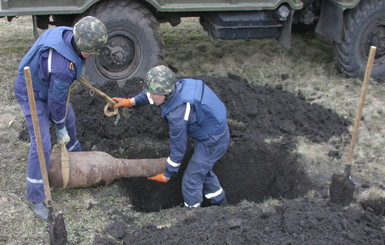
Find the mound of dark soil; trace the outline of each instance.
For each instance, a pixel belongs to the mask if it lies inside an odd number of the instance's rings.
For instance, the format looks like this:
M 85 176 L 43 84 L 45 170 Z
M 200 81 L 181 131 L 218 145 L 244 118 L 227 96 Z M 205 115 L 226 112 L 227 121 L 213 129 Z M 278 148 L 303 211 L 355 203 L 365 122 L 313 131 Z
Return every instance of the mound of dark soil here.
M 226 78 L 208 76 L 196 77 L 206 82 L 216 93 L 227 106 L 231 138 L 231 143 L 225 156 L 216 163 L 214 170 L 226 192 L 229 204 L 235 204 L 244 199 L 259 202 L 268 197 L 293 198 L 304 195 L 312 185 L 298 160 L 298 156 L 292 153 L 296 137 L 303 136 L 314 142 L 326 141 L 331 137 L 348 133 L 347 128 L 348 122 L 329 109 L 307 102 L 302 94 L 295 95 L 281 89 L 267 86 L 254 86 L 236 76 Z M 121 118 L 117 122 L 115 117 L 108 118 L 103 115 L 104 102 L 98 95 L 92 95 L 86 86 L 79 86 L 72 94 L 71 100 L 77 117 L 77 129 L 79 139 L 85 151 L 97 150 L 106 152 L 118 158 L 150 158 L 167 157 L 169 153 L 168 128 L 161 119 L 159 106 L 147 106 L 121 110 Z M 135 208 L 144 211 L 155 211 L 180 205 L 183 201 L 181 193 L 181 178 L 185 167 L 193 151 L 193 146 L 190 141 L 186 155 L 181 167 L 181 171 L 166 184 L 150 181 L 145 178 L 130 178 L 118 180 L 122 190 L 128 194 Z M 121 89 L 113 82 L 100 89 L 111 96 L 124 97 L 134 96 L 141 91 L 142 85 L 139 80 L 131 80 Z
M 325 142 L 331 137 L 348 134 L 348 122 L 329 109 L 316 104 L 309 103 L 301 93 L 295 95 L 283 90 L 279 87 L 254 86 L 235 76 L 225 78 L 205 76 L 196 77 L 207 83 L 217 94 L 227 106 L 231 138 L 231 142 L 226 154 L 215 166 L 214 170 L 225 190 L 231 207 L 227 208 L 212 207 L 190 210 L 178 207 L 183 202 L 181 192 L 181 177 L 186 164 L 193 151 L 193 146 L 190 141 L 180 172 L 165 184 L 150 181 L 144 178 L 117 179 L 122 194 L 127 195 L 135 209 L 143 211 L 160 211 L 155 214 L 162 217 L 173 217 L 176 223 L 157 226 L 149 224 L 139 228 L 136 224 L 136 218 L 115 210 L 121 221 L 112 220 L 105 229 L 95 236 L 94 244 L 271 244 L 384 244 L 385 237 L 381 227 L 385 225 L 383 219 L 374 215 L 383 212 L 372 209 L 370 203 L 361 203 L 365 210 L 357 208 L 342 208 L 334 204 L 329 203 L 327 194 L 322 194 L 311 200 L 301 197 L 314 185 L 305 173 L 299 156 L 293 153 L 297 136 L 303 136 L 314 142 Z M 78 136 L 84 151 L 104 151 L 118 158 L 150 158 L 167 157 L 169 153 L 168 129 L 162 121 L 159 107 L 151 106 L 121 110 L 119 121 L 116 117 L 108 118 L 103 115 L 104 101 L 83 85 L 79 85 L 73 91 L 71 101 L 77 116 Z M 138 80 L 131 80 L 122 89 L 112 83 L 99 89 L 111 96 L 124 97 L 134 96 L 141 91 L 142 83 Z M 243 207 L 238 203 L 245 199 L 257 202 L 263 201 L 266 197 L 274 197 L 284 200 L 280 206 L 263 210 L 256 205 L 252 207 Z M 340 155 L 337 148 L 333 156 Z
M 377 215 L 381 216 L 385 216 L 385 198 L 383 197 L 375 199 L 374 198 L 370 198 L 365 200 L 361 200 L 360 203 L 361 206 L 366 210 L 374 213 Z
M 129 222 L 113 222 L 108 225 L 102 235 L 95 236 L 94 244 L 151 244 L 219 244 L 278 244 L 384 244 L 384 234 L 380 227 L 384 225 L 383 220 L 372 213 L 360 211 L 354 208 L 342 209 L 334 204 L 330 204 L 325 200 L 315 200 L 299 199 L 285 201 L 281 206 L 265 211 L 257 207 L 249 207 L 233 209 L 229 208 L 211 207 L 199 209 L 192 211 L 181 208 L 170 209 L 156 214 L 161 216 L 166 215 L 171 216 L 177 220 L 173 225 L 166 224 L 157 226 L 149 224 L 137 229 L 134 224 L 135 219 L 131 218 Z

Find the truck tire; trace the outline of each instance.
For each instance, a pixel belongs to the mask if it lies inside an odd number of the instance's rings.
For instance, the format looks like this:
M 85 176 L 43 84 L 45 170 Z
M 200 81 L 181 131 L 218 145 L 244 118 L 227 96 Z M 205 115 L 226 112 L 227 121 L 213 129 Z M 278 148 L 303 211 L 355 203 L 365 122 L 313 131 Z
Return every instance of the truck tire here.
M 95 85 L 103 86 L 107 82 L 116 82 L 122 87 L 128 79 L 135 78 L 143 78 L 147 71 L 151 68 L 162 63 L 164 55 L 164 45 L 160 30 L 159 23 L 150 11 L 144 6 L 136 1 L 128 0 L 117 0 L 115 1 L 102 1 L 87 12 L 87 15 L 91 15 L 100 19 L 106 26 L 108 30 L 109 40 L 106 48 L 97 56 L 92 57 L 86 60 L 83 70 L 83 76 Z
M 342 40 L 341 44 L 335 43 L 334 49 L 338 64 L 345 75 L 349 77 L 358 77 L 363 78 L 365 73 L 366 66 L 369 54 L 370 46 L 376 46 L 377 48 L 371 76 L 374 78 L 380 78 L 385 77 L 385 0 L 362 0 L 357 7 L 347 12 L 344 18 L 344 26 Z

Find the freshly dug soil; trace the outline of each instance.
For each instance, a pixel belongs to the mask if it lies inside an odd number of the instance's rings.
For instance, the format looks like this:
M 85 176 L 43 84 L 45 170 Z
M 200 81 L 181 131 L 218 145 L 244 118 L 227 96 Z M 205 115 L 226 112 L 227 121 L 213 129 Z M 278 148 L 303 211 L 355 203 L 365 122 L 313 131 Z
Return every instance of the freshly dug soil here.
M 211 207 L 199 209 L 192 212 L 183 208 L 175 208 L 160 212 L 156 215 L 171 215 L 177 220 L 174 225 L 165 224 L 156 226 L 150 223 L 138 229 L 134 224 L 135 219 L 126 218 L 130 222 L 111 222 L 106 228 L 103 235 L 96 236 L 93 244 L 144 244 L 170 244 L 174 245 L 185 244 L 227 244 L 231 245 L 246 244 L 328 244 L 384 244 L 384 234 L 380 227 L 384 225 L 383 220 L 372 213 L 360 211 L 354 208 L 343 209 L 335 204 L 329 204 L 327 200 L 294 199 L 285 201 L 283 205 L 265 211 L 258 207 L 230 208 Z
M 314 142 L 326 142 L 333 136 L 348 134 L 348 121 L 340 117 L 333 111 L 317 104 L 310 104 L 301 93 L 293 94 L 283 90 L 280 86 L 274 88 L 269 86 L 254 86 L 236 76 L 218 77 L 204 75 L 197 77 L 209 85 L 227 106 L 231 138 L 231 142 L 226 154 L 216 164 L 214 169 L 225 191 L 230 207 L 212 207 L 190 210 L 181 207 L 183 200 L 181 193 L 181 179 L 184 170 L 193 151 L 193 143 L 189 141 L 187 152 L 179 173 L 167 183 L 159 183 L 142 178 L 130 178 L 117 180 L 121 193 L 128 196 L 134 208 L 139 211 L 156 212 L 158 216 L 173 217 L 176 223 L 157 226 L 150 224 L 138 228 L 135 221 L 137 217 L 131 217 L 117 211 L 123 221 L 112 220 L 104 230 L 95 236 L 94 244 L 349 244 L 385 244 L 385 235 L 381 228 L 385 225 L 383 219 L 375 215 L 370 203 L 363 203 L 364 210 L 357 208 L 343 208 L 330 202 L 327 190 L 319 190 L 305 172 L 299 156 L 293 153 L 297 136 L 303 136 Z M 103 110 L 106 102 L 83 85 L 79 83 L 72 93 L 71 102 L 77 116 L 77 125 L 78 137 L 84 151 L 104 151 L 118 158 L 152 158 L 167 157 L 169 153 L 168 129 L 161 119 L 159 106 L 146 106 L 120 110 L 120 119 L 104 117 Z M 111 97 L 131 97 L 140 92 L 142 87 L 141 81 L 133 79 L 120 88 L 112 82 L 100 89 Z M 246 200 L 260 202 L 270 197 L 284 200 L 280 206 L 263 210 L 256 205 L 244 207 L 240 202 Z M 309 189 L 316 189 L 315 199 L 302 198 Z M 337 149 L 330 156 L 340 155 Z
M 292 153 L 297 136 L 303 136 L 314 142 L 325 142 L 331 137 L 348 133 L 347 128 L 348 122 L 329 109 L 307 102 L 302 94 L 294 95 L 281 89 L 267 86 L 254 86 L 236 76 L 231 75 L 227 78 L 204 76 L 196 77 L 207 83 L 227 106 L 231 140 L 227 153 L 216 164 L 214 169 L 225 191 L 229 204 L 236 204 L 245 199 L 261 203 L 266 197 L 292 198 L 304 195 L 312 185 L 296 155 Z M 121 110 L 119 122 L 116 117 L 106 118 L 103 113 L 105 102 L 98 95 L 92 95 L 87 87 L 81 85 L 72 93 L 71 102 L 77 116 L 77 125 L 78 137 L 85 151 L 97 150 L 106 152 L 118 158 L 150 158 L 167 157 L 169 153 L 169 143 L 168 128 L 160 117 L 161 109 L 155 105 Z M 181 193 L 181 180 L 184 170 L 193 151 L 193 145 L 190 141 L 180 172 L 166 184 L 150 181 L 145 178 L 130 178 L 118 180 L 122 191 L 128 194 L 135 209 L 142 211 L 155 211 L 180 205 L 183 201 Z M 100 89 L 111 97 L 132 97 L 142 90 L 141 80 L 132 80 L 120 89 L 114 82 Z

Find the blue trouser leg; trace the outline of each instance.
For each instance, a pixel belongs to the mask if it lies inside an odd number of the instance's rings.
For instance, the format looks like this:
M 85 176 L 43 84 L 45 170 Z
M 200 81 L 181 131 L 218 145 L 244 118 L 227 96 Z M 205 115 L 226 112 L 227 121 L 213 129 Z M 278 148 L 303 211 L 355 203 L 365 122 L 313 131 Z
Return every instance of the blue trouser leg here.
M 221 187 L 218 179 L 214 172 L 210 170 L 206 176 L 204 180 L 203 191 L 203 193 L 208 200 L 209 200 L 211 204 L 217 204 L 222 200 L 225 195 L 225 192 Z
M 27 175 L 27 191 L 26 196 L 27 200 L 35 202 L 43 202 L 45 195 L 39 160 L 32 118 L 30 109 L 28 101 L 19 101 L 24 113 L 28 128 L 31 142 L 28 160 Z M 39 100 L 36 100 L 36 105 L 38 116 L 40 130 L 44 154 L 46 167 L 48 173 L 50 155 L 51 151 L 51 138 L 49 132 L 49 118 L 48 107 L 47 103 L 43 102 Z
M 30 136 L 30 142 L 31 140 L 27 170 L 27 191 L 26 196 L 27 200 L 35 202 L 43 202 L 45 195 L 37 149 L 30 109 L 25 87 L 15 86 L 15 96 L 19 103 L 23 111 L 27 124 Z M 50 117 L 47 103 L 40 100 L 36 100 L 36 105 L 44 153 L 47 170 L 48 172 L 51 149 L 51 138 L 49 133 L 50 121 Z M 70 151 L 81 151 L 81 147 L 76 136 L 75 117 L 72 107 L 69 104 L 66 121 L 66 126 L 71 139 L 67 146 Z
M 199 207 L 203 199 L 203 193 L 212 204 L 217 204 L 222 200 L 225 195 L 225 193 L 221 186 L 217 177 L 212 169 L 216 161 L 218 161 L 226 152 L 229 142 L 229 135 L 228 131 L 216 142 L 206 142 L 194 141 L 194 153 L 189 162 L 182 181 L 182 192 L 186 206 L 195 207 Z

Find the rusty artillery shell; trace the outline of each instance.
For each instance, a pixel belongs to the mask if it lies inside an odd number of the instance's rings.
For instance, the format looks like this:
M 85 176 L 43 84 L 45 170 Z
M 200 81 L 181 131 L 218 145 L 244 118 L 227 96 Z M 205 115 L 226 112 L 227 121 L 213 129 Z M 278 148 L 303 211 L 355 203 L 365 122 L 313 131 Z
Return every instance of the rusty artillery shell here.
M 94 187 L 109 184 L 116 179 L 127 177 L 145 177 L 154 176 L 165 171 L 166 167 L 166 158 L 150 159 L 119 159 L 113 157 L 107 153 L 98 151 L 88 151 L 83 152 L 68 152 L 69 162 L 69 177 L 67 187 L 72 188 Z M 60 152 L 53 152 L 50 159 L 49 174 L 49 180 L 50 186 L 59 188 L 63 187 L 63 177 L 61 167 L 61 156 Z

